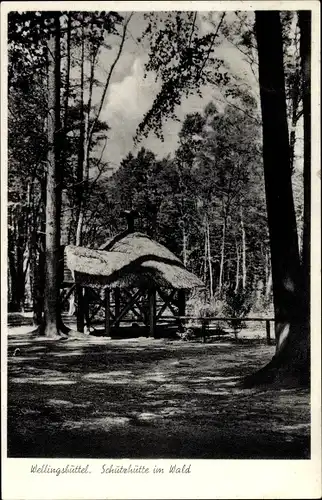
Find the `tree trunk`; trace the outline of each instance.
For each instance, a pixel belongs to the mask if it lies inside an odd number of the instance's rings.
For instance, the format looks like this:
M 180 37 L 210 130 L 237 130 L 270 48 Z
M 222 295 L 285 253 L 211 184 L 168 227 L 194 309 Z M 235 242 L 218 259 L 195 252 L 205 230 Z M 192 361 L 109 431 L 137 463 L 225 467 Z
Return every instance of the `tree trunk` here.
M 212 260 L 211 255 L 210 236 L 209 221 L 207 216 L 206 222 L 207 236 L 207 251 L 208 257 L 209 277 L 209 281 L 210 297 L 212 300 L 213 296 L 213 277 Z
M 307 326 L 309 331 L 310 319 L 310 254 L 311 226 L 311 11 L 299 11 L 298 15 L 300 31 L 300 51 L 302 79 L 303 107 L 304 146 L 304 218 L 302 245 L 302 263 L 303 295 L 303 305 L 305 309 L 305 314 Z
M 223 284 L 223 277 L 224 263 L 225 247 L 226 227 L 226 216 L 225 214 L 222 226 L 222 241 L 221 248 L 220 261 L 219 280 L 219 287 L 218 285 L 219 294 L 221 293 Z
M 261 311 L 262 309 L 263 290 L 264 286 L 263 280 L 257 276 L 256 275 L 255 284 L 255 291 L 256 289 L 255 297 L 255 304 L 256 310 Z
M 291 180 L 290 157 L 283 64 L 283 50 L 280 17 L 278 11 L 257 11 L 255 15 L 259 65 L 259 77 L 263 130 L 263 150 L 265 185 L 271 255 L 273 288 L 275 316 L 276 353 L 270 364 L 244 381 L 249 386 L 261 383 L 275 383 L 290 385 L 307 384 L 309 372 L 308 335 L 302 306 L 300 278 L 301 274 L 299 250 Z
M 236 239 L 235 244 L 236 242 L 236 274 L 235 289 L 235 293 L 237 293 L 239 287 L 239 283 L 240 261 L 240 256 L 238 244 Z
M 77 207 L 75 243 L 78 247 L 82 245 L 83 210 L 84 184 L 84 160 L 85 124 L 84 99 L 84 75 L 85 49 L 84 26 L 82 24 L 81 45 L 81 57 L 80 94 L 80 126 L 79 145 L 79 149 L 76 180 L 77 184 L 76 191 L 76 201 Z M 83 296 L 83 290 L 81 286 L 77 284 L 75 291 L 77 306 L 76 314 L 77 324 L 77 330 L 83 333 L 84 329 Z
M 186 267 L 188 263 L 187 252 L 187 236 L 184 222 L 182 226 L 183 251 L 182 249 L 183 259 L 183 263 L 185 267 Z
M 265 291 L 265 295 L 266 301 L 270 301 L 269 300 L 271 296 L 272 290 L 272 276 L 271 267 L 268 272 L 267 277 Z
M 204 233 L 205 237 L 204 242 L 204 265 L 203 280 L 206 285 L 207 277 L 207 261 L 208 249 L 207 238 L 206 217 L 205 218 Z
M 33 318 L 35 326 L 39 326 L 41 322 L 41 317 L 39 322 L 36 314 L 35 316 L 35 301 L 37 286 L 38 265 L 37 258 L 38 253 L 37 248 L 37 233 L 38 223 L 36 209 L 34 202 L 36 200 L 33 200 L 32 215 L 31 222 L 29 243 L 30 263 L 30 269 L 31 277 L 30 281 L 31 289 L 32 302 L 33 312 Z
M 14 232 L 9 229 L 8 236 L 8 262 L 9 266 L 10 284 L 10 295 L 9 308 L 12 313 L 18 311 L 18 306 L 16 301 L 17 295 L 16 287 L 17 281 L 16 273 L 15 256 L 15 243 Z M 10 226 L 10 219 L 8 222 Z
M 15 301 L 17 305 L 17 310 L 22 312 L 24 307 L 25 287 L 24 260 L 25 229 L 26 231 L 25 224 L 24 216 L 23 212 L 18 215 L 17 225 L 16 244 L 16 260 L 15 258 L 16 266 L 16 279 L 15 292 L 16 294 Z
M 78 195 L 77 199 L 78 203 L 78 213 L 76 233 L 76 245 L 83 245 L 83 229 L 85 213 L 85 198 L 88 191 L 89 165 L 90 137 L 89 139 L 89 119 L 92 97 L 94 74 L 94 66 L 95 60 L 92 61 L 90 78 L 89 93 L 87 105 L 87 109 L 85 110 L 84 96 L 85 90 L 85 81 L 84 77 L 85 61 L 85 39 L 84 26 L 82 26 L 81 62 L 81 91 L 80 122 L 80 130 L 79 149 L 77 182 L 78 186 Z
M 54 13 L 55 24 L 54 31 L 50 36 L 48 43 L 48 148 L 47 165 L 46 188 L 46 262 L 44 307 L 45 317 L 45 325 L 44 332 L 46 336 L 54 337 L 59 335 L 59 276 L 58 267 L 59 261 L 60 239 L 61 186 L 59 180 L 60 153 L 59 149 L 60 145 L 59 137 L 60 131 L 60 22 L 59 13 Z
M 46 260 L 45 246 L 46 246 L 45 238 L 46 228 L 45 214 L 46 208 L 46 175 L 43 176 L 40 187 L 41 192 L 40 213 L 40 220 L 39 225 L 40 233 L 36 239 L 35 243 L 38 253 L 38 265 L 35 270 L 34 281 L 33 310 L 33 319 L 35 326 L 40 326 L 42 322 L 44 309 L 45 272 Z M 34 213 L 35 229 L 37 227 L 36 222 L 38 213 Z
M 69 104 L 70 84 L 70 79 L 71 57 L 71 37 L 72 21 L 71 14 L 69 11 L 67 14 L 67 30 L 66 28 L 67 35 L 66 46 L 67 44 L 66 51 L 66 80 L 65 84 L 64 107 L 64 131 L 65 147 L 66 145 L 66 139 L 68 120 L 68 108 Z M 66 150 L 64 150 L 64 159 L 66 159 Z
M 247 277 L 246 258 L 246 235 L 244 226 L 243 215 L 243 209 L 241 205 L 240 208 L 240 221 L 241 225 L 242 241 L 242 286 L 244 291 L 246 288 Z
M 85 156 L 84 152 L 85 134 L 85 122 L 84 99 L 84 75 L 85 53 L 85 49 L 84 26 L 82 26 L 81 51 L 81 65 L 80 69 L 81 71 L 80 94 L 80 126 L 79 145 L 79 149 L 76 180 L 77 184 L 76 189 L 77 216 L 76 223 L 77 223 L 76 230 L 76 240 L 75 242 L 77 246 L 82 245 L 82 236 L 83 214 L 83 209 L 82 209 L 84 193 L 84 164 Z
M 299 105 L 301 98 L 301 86 L 300 69 L 298 63 L 298 58 L 296 58 L 296 67 L 294 71 L 292 84 L 291 91 L 291 121 L 290 144 L 290 166 L 292 174 L 294 171 L 295 149 L 296 145 L 296 130 L 298 121 L 300 116 L 299 111 Z

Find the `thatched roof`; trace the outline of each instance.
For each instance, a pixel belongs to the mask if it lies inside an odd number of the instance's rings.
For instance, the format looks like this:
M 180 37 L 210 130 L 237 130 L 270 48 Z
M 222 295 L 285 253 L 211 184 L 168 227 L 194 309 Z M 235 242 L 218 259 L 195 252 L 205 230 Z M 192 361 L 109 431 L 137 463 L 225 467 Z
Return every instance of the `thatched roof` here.
M 204 286 L 201 280 L 186 269 L 178 258 L 164 246 L 151 239 L 146 235 L 141 233 L 131 233 L 119 238 L 113 239 L 108 245 L 109 250 L 94 250 L 82 247 L 70 246 L 65 247 L 66 263 L 73 274 L 76 282 L 84 284 L 117 286 L 124 287 L 143 285 L 153 281 L 160 285 L 170 285 L 174 288 L 181 289 L 188 289 Z

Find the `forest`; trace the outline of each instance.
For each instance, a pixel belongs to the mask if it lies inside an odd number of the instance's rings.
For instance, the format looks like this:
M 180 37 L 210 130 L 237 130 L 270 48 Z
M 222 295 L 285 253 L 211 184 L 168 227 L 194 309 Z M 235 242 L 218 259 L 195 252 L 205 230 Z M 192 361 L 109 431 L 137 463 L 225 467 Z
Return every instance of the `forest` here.
M 8 401 L 7 436 L 8 457 L 96 458 L 249 459 L 309 459 L 313 453 L 310 442 L 311 404 L 310 400 L 311 272 L 311 11 L 134 11 L 37 11 L 8 11 L 7 208 Z M 95 324 L 88 317 L 103 312 Z
M 123 209 L 137 210 L 136 230 L 146 233 L 167 247 L 206 284 L 208 305 L 215 315 L 230 309 L 237 303 L 247 313 L 274 314 L 278 355 L 273 357 L 273 370 L 285 365 L 298 378 L 308 381 L 310 207 L 310 11 L 236 13 L 145 12 L 134 37 L 130 27 L 138 13 L 94 12 L 9 12 L 8 19 L 9 64 L 8 69 L 8 311 L 14 312 L 32 308 L 34 322 L 47 335 L 59 334 L 59 248 L 69 244 L 98 248 L 107 239 L 123 230 L 125 222 L 119 215 Z M 104 108 L 127 45 L 145 47 L 145 77 L 152 72 L 158 84 L 152 105 L 142 116 L 133 135 L 133 146 L 117 165 L 109 161 L 109 136 L 113 131 L 104 116 Z M 235 72 L 218 50 L 224 44 L 230 44 L 243 60 L 258 86 L 252 85 Z M 176 114 L 182 102 L 194 95 L 205 97 L 198 111 L 186 112 L 180 120 Z M 178 124 L 177 146 L 168 153 L 164 133 L 169 119 Z M 163 154 L 149 149 L 151 133 L 164 143 Z M 217 97 L 208 98 L 205 89 L 216 89 Z M 207 31 L 201 29 L 201 18 L 206 21 Z

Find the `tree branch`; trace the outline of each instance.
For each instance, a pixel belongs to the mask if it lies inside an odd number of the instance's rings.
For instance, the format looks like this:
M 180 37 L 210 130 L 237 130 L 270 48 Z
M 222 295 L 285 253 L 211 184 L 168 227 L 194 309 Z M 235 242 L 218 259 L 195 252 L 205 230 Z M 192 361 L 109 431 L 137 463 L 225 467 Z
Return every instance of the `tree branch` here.
M 110 82 L 112 76 L 115 68 L 120 58 L 123 48 L 126 37 L 127 28 L 130 21 L 134 13 L 132 12 L 123 26 L 123 30 L 121 42 L 116 56 L 111 66 L 104 88 L 101 98 L 97 114 L 90 128 L 88 138 L 90 148 L 90 146 L 94 130 L 97 123 L 103 107 L 104 102 Z

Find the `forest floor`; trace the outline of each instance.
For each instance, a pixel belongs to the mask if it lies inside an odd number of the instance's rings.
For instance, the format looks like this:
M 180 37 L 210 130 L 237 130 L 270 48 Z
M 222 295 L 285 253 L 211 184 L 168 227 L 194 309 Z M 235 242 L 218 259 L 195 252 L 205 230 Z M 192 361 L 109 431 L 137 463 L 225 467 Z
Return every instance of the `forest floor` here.
M 289 459 L 310 458 L 310 419 L 309 392 L 302 389 L 243 389 L 237 385 L 241 377 L 251 373 L 266 363 L 274 354 L 274 346 L 267 346 L 262 339 L 243 338 L 238 342 L 231 338 L 222 338 L 207 343 L 148 339 L 144 338 L 119 340 L 88 336 L 83 339 L 56 340 L 36 339 L 29 336 L 30 326 L 8 328 L 8 457 L 95 458 L 190 458 L 235 459 Z

